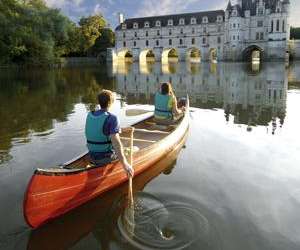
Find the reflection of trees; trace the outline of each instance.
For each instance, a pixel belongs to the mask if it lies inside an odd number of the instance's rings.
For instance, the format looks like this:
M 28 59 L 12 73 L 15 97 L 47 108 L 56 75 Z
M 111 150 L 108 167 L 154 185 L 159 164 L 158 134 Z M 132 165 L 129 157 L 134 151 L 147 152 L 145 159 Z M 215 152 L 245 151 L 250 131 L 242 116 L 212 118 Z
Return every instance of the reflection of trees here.
M 0 151 L 2 155 L 0 159 L 0 163 L 8 158 L 6 155 L 11 147 L 13 138 L 21 138 L 21 142 L 25 142 L 30 139 L 30 134 L 34 132 L 39 133 L 52 129 L 54 121 L 62 122 L 67 120 L 68 116 L 72 111 L 75 104 L 81 101 L 86 104 L 95 102 L 96 96 L 102 87 L 106 87 L 111 88 L 111 79 L 106 78 L 106 74 L 97 68 L 90 68 L 88 69 L 39 70 L 33 70 L 22 72 L 15 70 L 6 70 L 1 72 L 0 79 L 0 115 L 1 119 L 0 128 Z

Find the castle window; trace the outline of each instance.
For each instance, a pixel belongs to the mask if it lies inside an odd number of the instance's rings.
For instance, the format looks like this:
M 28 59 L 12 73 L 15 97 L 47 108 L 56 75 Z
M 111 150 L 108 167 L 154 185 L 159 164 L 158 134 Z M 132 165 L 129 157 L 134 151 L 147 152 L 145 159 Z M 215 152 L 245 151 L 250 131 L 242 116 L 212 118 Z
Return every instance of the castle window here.
M 134 36 L 137 37 L 137 32 L 134 32 Z
M 181 34 L 183 34 L 183 28 L 181 28 L 180 31 Z
M 203 24 L 204 23 L 208 23 L 208 17 L 204 16 L 202 19 Z
M 172 26 L 173 25 L 173 21 L 174 20 L 170 19 L 168 21 L 168 26 Z
M 206 33 L 207 31 L 206 27 L 203 27 L 203 32 Z
M 134 48 L 136 45 L 136 41 L 134 41 Z
M 123 38 L 127 37 L 126 36 L 126 33 L 124 31 L 123 33 Z
M 256 40 L 259 40 L 259 33 L 257 31 L 256 36 Z
M 237 12 L 238 11 L 234 10 L 233 9 L 232 16 L 237 16 Z
M 282 26 L 282 31 L 285 32 L 285 21 L 283 19 Z
M 157 36 L 160 36 L 160 30 L 157 30 Z
M 234 28 L 236 28 L 236 24 L 234 22 L 233 27 Z
M 149 26 L 149 22 L 145 22 L 144 25 L 145 28 L 148 28 Z
M 217 40 L 218 43 L 221 43 L 221 37 L 218 37 Z
M 277 20 L 276 23 L 276 31 L 279 31 L 279 20 Z
M 277 8 L 276 11 L 278 14 L 280 12 L 280 8 Z
M 180 26 L 181 25 L 184 25 L 185 23 L 185 21 L 182 17 L 179 21 Z
M 181 45 L 183 44 L 183 40 L 181 38 L 179 41 L 180 46 Z
M 126 24 L 124 22 L 122 25 L 122 29 L 126 29 Z
M 159 40 L 156 40 L 156 46 L 159 46 Z
M 169 35 L 172 35 L 172 31 L 173 30 L 169 29 Z
M 217 18 L 217 22 L 222 22 L 223 21 L 223 17 L 222 16 L 218 16 Z
M 264 40 L 264 33 L 262 31 L 260 34 L 260 40 Z
M 235 41 L 235 37 L 236 38 L 234 34 L 233 36 L 233 40 Z
M 202 42 L 204 44 L 206 44 L 206 39 L 207 38 L 203 37 Z
M 261 20 L 257 21 L 257 27 L 263 27 L 263 22 L 264 21 Z
M 239 34 L 237 37 L 237 40 L 240 40 Z
M 135 22 L 133 25 L 133 28 L 138 28 L 138 23 Z
M 147 38 L 148 36 L 148 32 L 147 30 L 145 34 L 146 36 Z
M 271 33 L 273 33 L 274 27 L 274 21 L 272 19 L 271 24 Z
M 196 33 L 195 32 L 195 28 L 192 28 L 192 34 Z
M 191 24 L 196 24 L 196 18 L 192 17 L 194 18 L 191 18 Z
M 149 46 L 149 41 L 147 39 L 145 44 L 147 45 L 145 46 Z
M 221 26 L 218 26 L 218 32 L 221 32 Z
M 258 15 L 263 15 L 264 13 L 264 12 L 263 8 L 259 8 L 258 11 Z
M 158 19 L 156 22 L 156 27 L 160 27 L 161 25 L 161 23 Z
M 123 47 L 126 47 L 126 42 L 124 41 L 123 43 Z
M 192 38 L 191 43 L 194 44 L 195 44 L 195 38 Z
M 172 45 L 172 39 L 169 39 L 169 45 Z

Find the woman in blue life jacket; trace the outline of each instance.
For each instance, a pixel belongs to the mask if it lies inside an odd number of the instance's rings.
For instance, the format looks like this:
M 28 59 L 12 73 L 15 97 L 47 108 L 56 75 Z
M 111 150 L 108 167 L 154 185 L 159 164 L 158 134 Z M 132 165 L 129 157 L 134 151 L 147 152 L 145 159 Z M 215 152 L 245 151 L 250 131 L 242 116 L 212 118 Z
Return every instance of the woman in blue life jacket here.
M 131 165 L 127 162 L 119 135 L 120 131 L 120 124 L 118 118 L 113 114 L 109 112 L 109 110 L 114 101 L 114 96 L 112 92 L 108 90 L 103 90 L 98 96 L 98 101 L 100 105 L 101 109 L 96 111 L 89 112 L 86 119 L 85 132 L 87 143 L 87 147 L 89 151 L 90 158 L 95 165 L 104 165 L 118 158 L 122 164 L 124 169 L 130 177 L 134 175 L 134 171 Z
M 156 122 L 159 123 L 165 124 L 171 123 L 176 121 L 182 117 L 184 113 L 184 108 L 180 109 L 178 109 L 177 104 L 177 100 L 170 83 L 162 83 L 160 89 L 155 95 L 155 111 L 154 113 Z

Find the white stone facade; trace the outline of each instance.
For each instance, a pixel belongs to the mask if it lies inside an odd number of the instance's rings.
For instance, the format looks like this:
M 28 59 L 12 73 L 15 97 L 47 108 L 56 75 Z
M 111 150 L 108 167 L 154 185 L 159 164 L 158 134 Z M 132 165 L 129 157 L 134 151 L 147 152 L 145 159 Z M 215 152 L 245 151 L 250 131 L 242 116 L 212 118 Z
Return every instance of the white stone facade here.
M 112 56 L 112 60 L 124 59 L 127 53 L 132 54 L 133 60 L 142 62 L 146 60 L 146 56 L 148 52 L 153 53 L 156 61 L 167 61 L 169 53 L 171 49 L 177 54 L 180 61 L 191 60 L 190 52 L 200 53 L 201 60 L 205 61 L 214 60 L 223 60 L 232 61 L 247 60 L 253 50 L 261 51 L 261 59 L 267 60 L 280 59 L 284 60 L 288 49 L 287 42 L 289 38 L 289 11 L 290 5 L 289 0 L 239 0 L 232 6 L 230 0 L 225 11 L 221 10 L 163 16 L 137 18 L 127 19 L 116 28 L 116 44 L 115 49 L 111 51 Z M 198 60 L 193 57 L 192 60 Z

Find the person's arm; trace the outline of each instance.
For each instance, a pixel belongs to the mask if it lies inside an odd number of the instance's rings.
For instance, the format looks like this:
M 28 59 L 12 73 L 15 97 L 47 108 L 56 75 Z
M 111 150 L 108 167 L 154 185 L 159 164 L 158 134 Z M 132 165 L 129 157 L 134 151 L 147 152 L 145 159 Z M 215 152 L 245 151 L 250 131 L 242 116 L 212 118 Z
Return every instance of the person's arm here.
M 177 104 L 177 100 L 175 95 L 173 95 L 173 102 L 172 111 L 175 116 L 179 115 L 184 111 L 180 109 L 178 109 Z
M 130 177 L 134 175 L 134 171 L 131 165 L 128 163 L 124 153 L 123 147 L 120 138 L 119 133 L 116 133 L 111 135 L 111 139 L 113 147 L 118 157 L 118 158 L 122 164 L 124 169 Z

